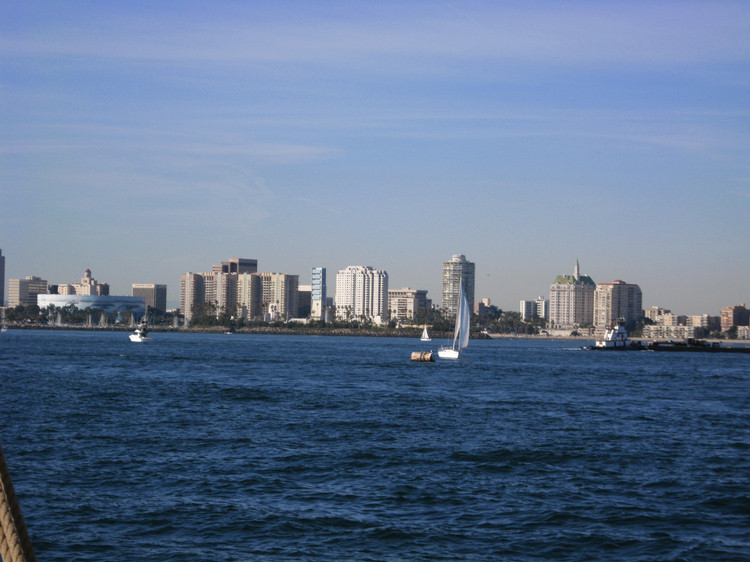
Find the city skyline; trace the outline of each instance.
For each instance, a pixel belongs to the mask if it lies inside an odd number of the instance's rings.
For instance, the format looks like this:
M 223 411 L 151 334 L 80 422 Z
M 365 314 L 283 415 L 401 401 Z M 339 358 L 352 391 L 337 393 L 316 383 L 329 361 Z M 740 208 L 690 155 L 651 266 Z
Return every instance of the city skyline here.
M 214 264 L 211 268 L 205 268 L 200 272 L 186 272 L 181 275 L 181 279 L 177 289 L 177 296 L 173 291 L 169 293 L 167 284 L 139 283 L 132 284 L 130 292 L 119 294 L 115 293 L 111 295 L 120 297 L 132 295 L 136 296 L 136 289 L 142 289 L 147 286 L 152 289 L 157 287 L 165 293 L 161 298 L 166 299 L 166 309 L 178 308 L 184 312 L 182 287 L 186 282 L 186 276 L 197 277 L 223 271 L 223 273 L 256 272 L 258 260 L 246 258 L 232 258 L 218 265 Z M 580 263 L 576 260 L 572 275 L 564 274 L 558 275 L 549 288 L 545 296 L 541 296 L 536 299 L 537 303 L 541 299 L 546 301 L 545 307 L 552 305 L 557 297 L 556 293 L 561 283 L 565 285 L 580 277 L 584 281 L 591 285 L 592 296 L 594 288 L 599 289 L 607 286 L 618 285 L 625 287 L 638 287 L 639 299 L 641 310 L 654 309 L 665 309 L 659 305 L 643 306 L 641 292 L 637 284 L 630 284 L 618 279 L 611 282 L 601 282 L 597 283 L 588 276 L 580 273 Z M 273 276 L 292 277 L 296 279 L 297 284 L 301 275 L 284 272 L 271 272 L 257 271 L 258 276 Z M 443 285 L 445 281 L 446 266 L 457 259 L 466 261 L 471 267 L 473 278 L 474 264 L 465 259 L 464 255 L 459 254 L 452 256 L 451 260 L 443 263 Z M 316 273 L 320 281 L 321 269 L 325 278 L 325 269 L 317 266 L 310 271 L 312 284 L 299 283 L 302 285 L 307 285 L 316 288 Z M 60 283 L 44 280 L 45 286 L 53 286 L 64 289 L 62 294 L 67 294 L 67 288 L 77 284 Z M 404 286 L 399 288 L 392 287 L 393 291 L 400 291 L 405 289 L 422 293 L 425 299 L 429 294 L 429 290 Z M 91 278 L 92 274 L 91 270 L 87 268 L 81 281 L 82 283 L 87 281 L 93 285 L 97 285 L 97 280 Z M 375 270 L 370 266 L 350 266 L 339 271 L 339 275 L 348 269 L 366 269 Z M 721 305 L 720 310 L 740 304 L 744 306 L 744 300 L 740 302 Z M 677 314 L 688 315 L 694 315 L 693 311 L 677 311 Z M 505 312 L 514 312 L 513 308 L 505 308 L 497 306 Z M 703 315 L 718 316 L 713 312 L 702 312 Z M 549 319 L 555 323 L 559 323 L 554 317 L 554 312 Z M 335 291 L 327 296 L 331 299 L 335 299 Z M 387 270 L 378 271 L 388 277 Z M 38 277 L 25 276 L 26 279 L 38 279 Z M 110 284 L 105 282 L 102 286 L 106 286 L 108 292 Z M 593 315 L 594 306 L 593 301 L 590 306 Z M 491 300 L 486 296 L 478 300 Z M 4 284 L 9 285 L 7 277 Z M 522 304 L 529 301 L 521 300 Z M 173 295 L 167 299 L 166 295 Z M 21 277 L 12 279 L 25 279 Z M 440 308 L 444 306 L 435 304 Z M 566 325 L 572 323 L 567 321 Z M 430 303 L 434 299 L 430 298 Z M 580 322 L 571 322 L 576 324 Z
M 641 286 L 644 304 L 692 314 L 717 313 L 722 307 L 750 300 L 750 77 L 750 5 L 733 2 L 509 2 L 348 4 L 323 1 L 315 4 L 282 2 L 265 5 L 226 3 L 0 4 L 0 197 L 0 240 L 7 279 L 37 275 L 53 282 L 70 283 L 88 267 L 117 294 L 128 295 L 133 283 L 166 284 L 174 303 L 182 274 L 211 266 L 219 256 L 255 256 L 262 271 L 298 274 L 304 283 L 315 265 L 334 272 L 355 263 L 387 270 L 391 287 L 425 289 L 439 303 L 442 263 L 459 252 L 476 264 L 476 294 L 505 310 L 516 310 L 519 300 L 549 293 L 549 285 L 577 259 L 596 283 L 624 280 Z

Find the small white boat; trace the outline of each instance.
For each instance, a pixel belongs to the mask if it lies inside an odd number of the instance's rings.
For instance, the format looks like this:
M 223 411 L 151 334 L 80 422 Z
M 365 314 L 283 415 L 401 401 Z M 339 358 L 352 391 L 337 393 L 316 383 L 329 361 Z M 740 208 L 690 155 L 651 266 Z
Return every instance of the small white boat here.
M 145 322 L 138 325 L 133 333 L 129 335 L 130 341 L 135 342 L 143 342 L 150 341 L 150 338 L 147 336 L 148 332 L 148 327 Z
M 464 349 L 468 346 L 470 329 L 470 311 L 468 301 L 463 286 L 462 279 L 459 285 L 459 303 L 456 318 L 453 341 L 450 348 L 441 347 L 438 352 L 438 356 L 442 359 L 450 359 L 455 360 L 459 358 L 462 349 Z
M 427 326 L 425 324 L 420 340 L 423 341 L 431 341 L 431 339 L 429 335 L 427 330 Z

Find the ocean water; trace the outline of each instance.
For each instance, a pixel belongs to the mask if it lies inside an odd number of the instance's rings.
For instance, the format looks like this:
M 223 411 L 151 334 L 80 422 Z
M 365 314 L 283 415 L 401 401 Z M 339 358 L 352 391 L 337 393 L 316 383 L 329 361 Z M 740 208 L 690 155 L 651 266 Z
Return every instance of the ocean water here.
M 0 335 L 0 439 L 38 559 L 46 561 L 461 561 L 621 560 L 626 561 L 750 561 L 750 356 L 738 355 L 586 352 L 570 342 L 535 340 L 473 341 L 460 362 L 411 363 L 410 352 L 431 348 L 415 339 L 154 333 L 150 344 L 130 343 L 125 332 L 11 331 Z

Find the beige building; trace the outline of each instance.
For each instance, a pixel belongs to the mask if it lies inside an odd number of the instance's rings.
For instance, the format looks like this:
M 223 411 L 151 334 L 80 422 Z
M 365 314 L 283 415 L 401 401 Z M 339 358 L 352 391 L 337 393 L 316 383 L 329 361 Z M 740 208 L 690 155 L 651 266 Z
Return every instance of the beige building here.
M 181 275 L 180 309 L 187 323 L 191 320 L 195 308 L 205 302 L 205 285 L 203 275 L 199 273 L 194 273 L 188 272 Z
M 262 310 L 261 306 L 263 294 L 261 276 L 256 273 L 240 273 L 237 277 L 237 316 L 246 321 L 253 321 L 262 319 Z
M 262 313 L 269 321 L 278 320 L 286 321 L 285 320 L 298 316 L 298 294 L 299 276 L 281 273 L 259 273 L 261 284 L 262 295 L 261 306 Z
M 590 276 L 581 275 L 578 261 L 576 261 L 573 275 L 559 275 L 550 286 L 550 300 L 549 321 L 550 327 L 558 329 L 571 329 L 575 327 L 586 326 L 593 324 L 594 316 L 594 293 L 596 285 Z
M 629 329 L 632 329 L 636 322 L 643 318 L 642 299 L 642 293 L 640 287 L 636 284 L 630 284 L 620 280 L 609 283 L 597 283 L 594 293 L 594 324 L 596 328 L 609 328 L 621 318 Z
M 109 285 L 106 283 L 99 284 L 93 277 L 90 269 L 86 269 L 80 283 L 70 284 L 63 284 L 57 285 L 57 294 L 62 295 L 78 295 L 101 296 L 109 296 Z
M 47 281 L 35 276 L 29 276 L 24 279 L 10 279 L 9 284 L 8 307 L 14 307 L 19 305 L 28 306 L 37 305 L 37 295 L 42 294 L 47 294 L 48 290 L 48 286 Z
M 427 290 L 419 290 L 406 288 L 395 290 L 388 290 L 388 304 L 389 316 L 391 320 L 409 321 L 417 318 L 421 316 L 425 317 L 431 308 L 431 300 L 427 298 Z
M 648 325 L 643 327 L 643 337 L 648 339 L 663 340 L 683 340 L 695 337 L 696 327 L 684 325 L 670 325 L 656 324 L 654 325 Z

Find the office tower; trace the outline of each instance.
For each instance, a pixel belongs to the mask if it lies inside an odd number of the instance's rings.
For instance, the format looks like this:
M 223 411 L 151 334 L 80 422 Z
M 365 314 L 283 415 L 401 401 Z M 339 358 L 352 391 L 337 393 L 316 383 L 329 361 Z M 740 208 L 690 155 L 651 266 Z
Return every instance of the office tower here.
M 624 321 L 627 328 L 631 330 L 644 314 L 642 307 L 642 293 L 640 287 L 636 284 L 630 284 L 620 280 L 609 283 L 603 283 L 597 284 L 594 293 L 594 326 L 598 328 L 609 328 L 620 319 Z
M 284 321 L 297 316 L 298 312 L 298 294 L 299 276 L 281 273 L 260 273 L 262 292 L 262 300 L 261 305 L 263 314 L 267 316 L 269 320 L 280 320 Z
M 261 309 L 262 295 L 262 284 L 260 275 L 256 273 L 241 273 L 237 275 L 237 316 L 246 321 L 253 321 L 260 320 L 262 313 Z
M 162 313 L 166 313 L 167 291 L 167 286 L 163 284 L 132 284 L 132 296 L 143 297 L 148 310 L 153 311 L 158 311 Z
M 324 320 L 325 316 L 325 310 L 327 294 L 326 279 L 326 268 L 322 267 L 314 267 L 312 270 L 311 297 L 311 307 L 310 318 L 316 320 Z
M 459 297 L 459 283 L 463 279 L 463 285 L 467 298 L 470 310 L 474 311 L 475 283 L 475 264 L 466 260 L 464 254 L 456 254 L 452 256 L 451 260 L 443 263 L 442 282 L 442 311 L 445 316 L 455 316 L 458 307 Z
M 336 310 L 336 318 L 344 320 L 370 321 L 381 324 L 387 320 L 388 304 L 388 273 L 383 270 L 377 270 L 370 266 L 349 266 L 339 271 L 336 278 L 336 290 L 334 299 Z
M 576 262 L 573 275 L 559 275 L 550 286 L 550 326 L 557 328 L 573 328 L 577 326 L 591 325 L 593 321 L 593 308 L 595 283 L 589 276 L 581 275 L 578 260 Z
M 213 266 L 213 272 L 218 273 L 233 273 L 237 274 L 246 273 L 257 273 L 257 259 L 237 258 L 233 258 L 229 260 Z
M 0 307 L 4 306 L 5 300 L 5 256 L 2 255 L 2 250 L 0 250 Z
M 43 294 L 47 294 L 48 285 L 46 280 L 40 278 L 35 276 L 29 276 L 24 279 L 9 279 L 9 296 L 8 303 L 9 307 L 14 307 L 19 305 L 28 306 L 37 305 L 37 295 Z
M 431 300 L 427 298 L 427 290 L 419 290 L 407 288 L 403 288 L 398 290 L 388 290 L 388 302 L 389 318 L 392 320 L 408 321 L 418 319 L 426 319 L 431 307 Z

